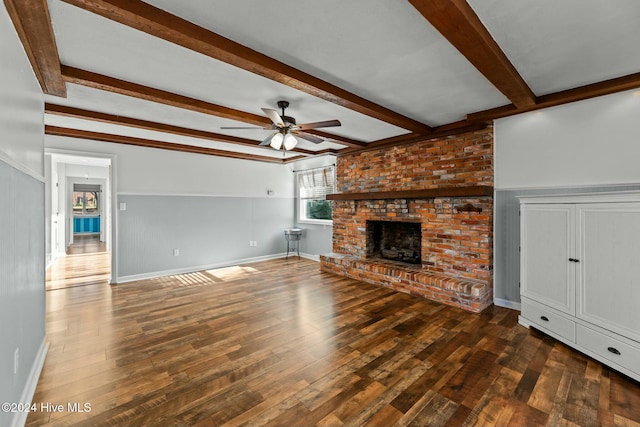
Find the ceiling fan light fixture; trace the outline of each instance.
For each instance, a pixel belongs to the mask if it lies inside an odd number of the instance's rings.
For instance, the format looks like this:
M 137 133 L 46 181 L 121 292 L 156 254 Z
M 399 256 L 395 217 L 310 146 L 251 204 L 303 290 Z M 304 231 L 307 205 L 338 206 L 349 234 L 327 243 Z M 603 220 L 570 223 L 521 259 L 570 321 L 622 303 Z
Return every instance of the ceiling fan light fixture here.
M 287 150 L 291 150 L 296 146 L 298 141 L 297 140 L 292 134 L 287 134 L 284 138 L 284 149 Z
M 284 138 L 283 134 L 281 133 L 276 133 L 271 139 L 270 146 L 275 149 L 278 150 L 281 148 Z

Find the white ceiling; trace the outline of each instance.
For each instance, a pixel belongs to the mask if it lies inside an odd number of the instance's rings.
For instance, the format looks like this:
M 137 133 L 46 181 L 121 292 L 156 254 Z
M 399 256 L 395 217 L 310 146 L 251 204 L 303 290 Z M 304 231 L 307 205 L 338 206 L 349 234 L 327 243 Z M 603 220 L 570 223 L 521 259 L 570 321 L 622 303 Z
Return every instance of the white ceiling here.
M 464 120 L 466 115 L 512 103 L 500 92 L 406 0 L 189 0 L 150 0 L 146 2 L 380 105 L 433 127 Z M 62 64 L 263 116 L 261 107 L 277 109 L 276 102 L 281 99 L 291 101 L 287 113 L 301 123 L 339 119 L 343 126 L 324 131 L 361 141 L 370 142 L 411 133 L 409 131 L 155 37 L 58 0 L 47 1 L 60 59 Z M 640 72 L 637 44 L 640 39 L 640 0 L 468 0 L 469 4 L 536 97 Z M 221 126 L 244 126 L 244 123 L 68 83 L 66 98 L 46 95 L 48 103 L 242 137 L 260 141 L 269 134 L 262 130 L 221 130 Z M 273 157 L 282 158 L 282 153 L 271 149 L 197 139 L 47 114 L 46 124 Z M 346 147 L 333 141 L 315 144 L 303 140 L 298 147 L 313 151 Z

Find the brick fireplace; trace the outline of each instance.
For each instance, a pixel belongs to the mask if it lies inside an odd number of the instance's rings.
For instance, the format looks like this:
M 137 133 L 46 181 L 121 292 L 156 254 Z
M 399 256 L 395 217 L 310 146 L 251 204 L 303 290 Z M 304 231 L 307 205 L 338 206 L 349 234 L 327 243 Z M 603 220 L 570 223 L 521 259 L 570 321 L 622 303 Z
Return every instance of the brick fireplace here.
M 322 270 L 395 289 L 478 313 L 492 304 L 492 263 L 493 181 L 492 128 L 477 131 L 400 146 L 364 151 L 339 157 L 337 165 L 338 194 L 334 195 L 333 252 L 320 257 Z
M 411 264 L 421 264 L 421 222 L 395 221 L 388 221 L 366 220 L 366 258 L 377 258 L 386 259 Z

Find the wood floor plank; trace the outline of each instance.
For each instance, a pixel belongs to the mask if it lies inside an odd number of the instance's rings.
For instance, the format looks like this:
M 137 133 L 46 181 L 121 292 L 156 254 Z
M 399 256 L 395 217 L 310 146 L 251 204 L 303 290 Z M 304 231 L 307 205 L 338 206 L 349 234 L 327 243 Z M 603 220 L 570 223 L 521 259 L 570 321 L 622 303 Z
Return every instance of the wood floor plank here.
M 542 334 L 518 325 L 516 311 L 493 306 L 478 315 L 377 286 L 321 272 L 316 262 L 294 257 L 113 285 L 94 281 L 91 272 L 81 272 L 90 256 L 65 259 L 70 276 L 52 279 L 58 288 L 47 291 L 47 337 L 49 350 L 33 402 L 89 402 L 92 412 L 31 413 L 26 426 L 317 426 L 412 425 L 447 426 L 638 425 L 640 421 L 640 384 Z

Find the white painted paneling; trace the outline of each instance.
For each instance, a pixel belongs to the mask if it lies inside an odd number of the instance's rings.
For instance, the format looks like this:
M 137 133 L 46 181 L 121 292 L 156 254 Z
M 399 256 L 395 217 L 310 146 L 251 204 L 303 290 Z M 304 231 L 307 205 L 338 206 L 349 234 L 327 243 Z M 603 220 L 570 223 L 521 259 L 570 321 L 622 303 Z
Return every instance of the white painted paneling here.
M 637 121 L 640 116 L 640 91 L 629 91 L 497 120 L 494 125 L 495 139 L 495 185 L 497 189 L 539 188 L 585 186 L 640 183 L 640 171 L 637 160 L 640 155 L 640 128 Z
M 116 191 L 121 194 L 174 195 L 212 195 L 242 197 L 267 197 L 267 190 L 274 190 L 273 197 L 293 198 L 293 173 L 288 165 L 276 164 L 179 152 L 166 150 L 154 149 L 55 136 L 46 136 L 45 143 L 47 148 L 96 153 L 116 154 L 118 161 L 116 181 L 118 187 Z

